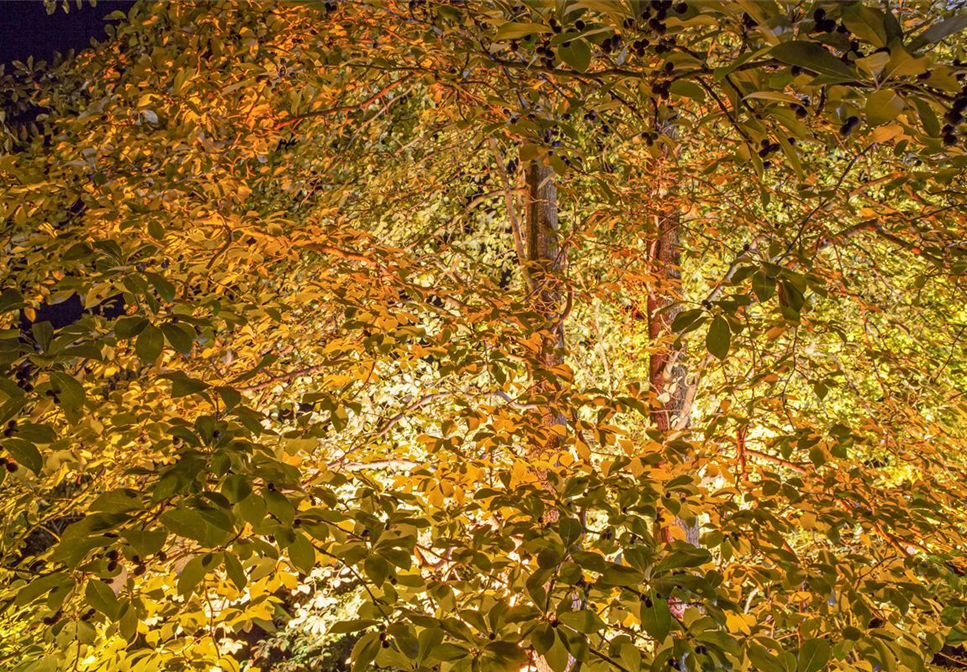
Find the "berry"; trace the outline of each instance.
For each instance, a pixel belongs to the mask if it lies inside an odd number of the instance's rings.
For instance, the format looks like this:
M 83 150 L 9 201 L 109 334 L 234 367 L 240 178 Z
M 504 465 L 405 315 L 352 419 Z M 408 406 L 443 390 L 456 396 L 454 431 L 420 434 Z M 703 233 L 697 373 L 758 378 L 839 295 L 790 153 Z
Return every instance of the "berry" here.
M 849 136 L 858 124 L 860 120 L 855 116 L 850 116 L 840 128 L 839 131 L 841 135 L 845 136 Z

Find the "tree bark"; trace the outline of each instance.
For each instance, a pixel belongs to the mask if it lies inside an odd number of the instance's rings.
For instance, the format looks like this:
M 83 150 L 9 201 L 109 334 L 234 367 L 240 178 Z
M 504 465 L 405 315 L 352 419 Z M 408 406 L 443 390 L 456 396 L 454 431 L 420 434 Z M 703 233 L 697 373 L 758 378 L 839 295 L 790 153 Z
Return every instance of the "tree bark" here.
M 546 437 L 532 446 L 531 456 L 552 458 L 561 446 L 565 420 L 558 408 L 561 385 L 551 371 L 563 363 L 563 320 L 558 311 L 562 296 L 561 272 L 564 266 L 565 255 L 559 243 L 557 194 L 552 169 L 539 161 L 531 161 L 526 170 L 527 200 L 524 235 L 527 269 L 533 282 L 532 303 L 541 320 L 539 350 L 536 354 L 537 364 L 534 371 L 536 391 L 541 398 L 541 423 L 545 429 Z M 541 479 L 546 480 L 546 473 L 541 473 Z
M 654 350 L 650 356 L 649 367 L 650 386 L 658 401 L 652 406 L 651 418 L 656 428 L 664 435 L 675 429 L 686 428 L 689 422 L 690 405 L 687 400 L 687 370 L 684 364 L 685 345 L 675 348 L 668 341 L 672 336 L 671 326 L 676 316 L 682 311 L 681 254 L 681 226 L 678 214 L 666 214 L 658 217 L 656 237 L 653 242 L 651 259 L 659 274 L 659 281 L 649 292 L 647 305 L 649 336 L 653 345 L 661 343 L 660 349 Z M 681 529 L 686 541 L 695 547 L 699 545 L 700 525 L 697 520 L 691 525 L 677 516 L 671 524 L 659 523 L 659 532 L 668 544 L 676 539 L 673 528 Z M 673 599 L 668 599 L 669 607 L 675 618 L 682 618 L 686 606 Z

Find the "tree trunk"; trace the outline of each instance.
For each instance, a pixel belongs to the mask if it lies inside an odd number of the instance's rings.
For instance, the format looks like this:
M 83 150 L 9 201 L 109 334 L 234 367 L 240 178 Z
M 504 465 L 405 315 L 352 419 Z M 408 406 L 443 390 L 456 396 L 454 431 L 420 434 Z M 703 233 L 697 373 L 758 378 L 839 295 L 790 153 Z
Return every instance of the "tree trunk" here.
M 653 351 L 650 357 L 649 368 L 650 385 L 657 398 L 657 403 L 652 406 L 651 418 L 656 428 L 664 435 L 675 429 L 687 427 L 689 423 L 687 401 L 687 370 L 684 364 L 685 346 L 675 349 L 669 341 L 672 336 L 671 324 L 682 309 L 681 261 L 681 233 L 679 217 L 675 213 L 658 217 L 656 237 L 652 249 L 652 262 L 657 268 L 660 279 L 648 294 L 648 320 L 649 336 L 652 344 L 661 343 L 660 349 Z M 673 529 L 678 528 L 683 533 L 685 541 L 695 546 L 699 545 L 700 525 L 697 520 L 691 525 L 678 516 L 671 524 L 659 523 L 659 532 L 668 544 L 676 539 Z M 676 619 L 683 616 L 685 605 L 674 599 L 669 599 L 669 608 Z
M 550 371 L 563 363 L 563 321 L 558 309 L 562 297 L 561 274 L 564 264 L 564 254 L 559 245 L 557 194 L 553 179 L 553 170 L 539 161 L 533 161 L 527 166 L 526 179 L 528 195 L 524 235 L 527 269 L 533 282 L 532 303 L 542 321 L 539 350 L 536 354 L 535 383 L 538 396 L 543 398 L 541 404 L 542 422 L 546 436 L 532 446 L 532 456 L 553 459 L 562 442 L 565 419 L 557 407 L 562 385 Z

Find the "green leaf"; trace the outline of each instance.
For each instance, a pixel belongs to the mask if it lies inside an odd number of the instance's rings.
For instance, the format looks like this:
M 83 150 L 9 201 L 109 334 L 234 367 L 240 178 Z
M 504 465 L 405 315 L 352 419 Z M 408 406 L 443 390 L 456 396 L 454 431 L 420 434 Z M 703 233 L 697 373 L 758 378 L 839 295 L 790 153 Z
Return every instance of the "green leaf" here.
M 39 451 L 34 444 L 19 438 L 10 438 L 3 440 L 2 444 L 3 448 L 12 455 L 15 460 L 29 469 L 36 474 L 39 475 L 43 469 L 44 461 Z
M 120 339 L 129 339 L 141 333 L 150 323 L 144 317 L 138 316 L 121 317 L 116 322 L 114 328 L 115 335 Z
M 65 572 L 59 572 L 35 579 L 19 590 L 14 601 L 15 606 L 20 607 L 29 604 L 42 595 L 47 593 L 56 587 L 67 582 L 73 583 L 73 581 Z
M 878 47 L 886 46 L 888 42 L 885 14 L 880 9 L 857 3 L 845 7 L 842 12 L 842 20 L 846 27 L 854 34 Z
M 381 643 L 377 632 L 371 632 L 362 636 L 356 643 L 351 653 L 350 659 L 352 663 L 352 672 L 361 672 L 367 668 L 375 659 L 381 648 Z
M 611 564 L 605 568 L 600 579 L 602 583 L 617 586 L 633 586 L 641 583 L 643 579 L 642 572 L 633 568 L 615 564 Z
M 241 393 L 234 388 L 226 386 L 218 386 L 216 391 L 222 399 L 228 409 L 231 409 L 238 405 L 241 401 Z
M 967 13 L 952 16 L 933 25 L 911 42 L 910 46 L 911 50 L 916 50 L 922 47 L 939 41 L 950 35 L 961 31 L 967 28 Z
M 493 39 L 496 42 L 516 40 L 535 34 L 552 32 L 550 28 L 544 24 L 534 23 L 521 23 L 509 22 L 502 25 L 497 31 Z
M 247 584 L 247 576 L 241 562 L 235 554 L 227 551 L 224 555 L 224 560 L 226 572 L 233 584 L 240 590 L 244 589 Z
M 671 626 L 671 614 L 670 609 L 665 599 L 652 596 L 647 602 L 643 601 L 641 605 L 640 615 L 642 626 L 649 635 L 659 642 L 663 641 L 669 634 Z
M 769 51 L 772 57 L 784 63 L 801 67 L 839 81 L 847 81 L 855 79 L 855 74 L 853 70 L 820 45 L 811 42 L 801 41 L 789 41 L 775 46 Z
M 606 624 L 595 612 L 588 609 L 578 611 L 566 612 L 559 615 L 559 621 L 573 628 L 578 631 L 590 634 L 598 631 L 604 628 Z
M 561 60 L 575 69 L 582 73 L 586 72 L 590 64 L 592 56 L 590 47 L 586 41 L 582 39 L 574 39 L 558 48 L 557 53 Z
M 514 642 L 495 641 L 485 646 L 483 662 L 487 665 L 484 669 L 488 668 L 494 672 L 517 672 L 529 661 L 526 652 Z
M 867 121 L 872 126 L 878 126 L 889 122 L 893 120 L 901 113 L 904 108 L 904 100 L 894 91 L 890 89 L 882 89 L 873 93 L 867 98 L 866 109 Z
M 729 351 L 731 342 L 731 333 L 728 321 L 722 316 L 718 314 L 713 320 L 710 326 L 706 340 L 706 345 L 709 352 L 714 356 L 720 360 L 724 360 Z
M 290 525 L 293 523 L 295 516 L 295 508 L 286 496 L 276 490 L 266 490 L 263 493 L 269 512 L 273 514 L 278 520 L 285 524 Z
M 252 492 L 252 486 L 248 477 L 240 474 L 233 474 L 225 479 L 221 487 L 221 491 L 229 501 L 231 503 L 237 503 L 247 498 Z
M 774 294 L 776 285 L 774 279 L 770 279 L 765 272 L 759 271 L 754 274 L 752 281 L 753 291 L 760 302 L 768 301 Z
M 288 546 L 287 550 L 290 560 L 295 568 L 304 574 L 309 574 L 315 565 L 315 550 L 306 536 L 300 533 L 296 533 L 294 542 Z
M 333 634 L 345 634 L 360 631 L 378 625 L 379 621 L 371 619 L 352 619 L 338 621 L 328 628 L 327 632 Z
M 143 364 L 148 365 L 153 364 L 162 352 L 164 344 L 164 333 L 157 327 L 149 323 L 138 336 L 136 340 L 135 347 L 136 354 Z
M 176 289 L 171 283 L 161 276 L 157 274 L 148 272 L 144 274 L 152 284 L 159 295 L 165 302 L 170 303 L 174 301 L 176 294 Z
M 81 408 L 84 404 L 86 400 L 86 395 L 82 384 L 69 374 L 56 371 L 52 371 L 50 375 L 52 387 L 56 390 L 62 404 L 65 408 L 76 409 Z
M 683 334 L 694 330 L 704 323 L 708 313 L 703 309 L 699 308 L 682 311 L 678 314 L 673 321 L 672 326 L 672 331 Z
M 769 652 L 764 646 L 756 643 L 751 643 L 748 648 L 747 652 L 750 661 L 756 670 L 763 672 L 788 672 L 778 657 Z
M 138 619 L 136 610 L 129 600 L 125 600 L 121 605 L 119 612 L 119 630 L 123 638 L 129 642 L 131 642 L 137 634 Z
M 178 579 L 177 588 L 179 594 L 184 595 L 188 595 L 193 592 L 195 588 L 204 578 L 207 573 L 215 569 L 220 563 L 222 554 L 207 553 L 202 555 L 198 555 L 193 558 L 184 566 Z
M 543 654 L 547 652 L 553 645 L 555 641 L 555 630 L 547 623 L 541 623 L 530 632 L 530 640 L 537 652 Z
M 822 639 L 813 638 L 803 642 L 799 652 L 797 668 L 798 672 L 817 672 L 823 668 L 830 658 L 831 650 L 829 643 Z
M 161 523 L 169 530 L 179 536 L 197 541 L 205 546 L 215 546 L 227 536 L 227 532 L 219 529 L 209 523 L 202 515 L 200 511 L 188 509 L 175 509 L 163 513 L 160 517 Z
M 172 372 L 174 373 L 163 374 L 159 377 L 171 379 L 172 383 L 171 397 L 177 398 L 199 393 L 207 389 L 209 385 L 203 381 L 188 376 L 181 372 Z
M 160 530 L 127 530 L 122 532 L 121 535 L 132 547 L 138 555 L 144 557 L 152 555 L 160 551 L 163 547 L 168 535 L 166 531 Z
M 164 323 L 160 328 L 170 345 L 179 353 L 186 356 L 190 355 L 194 341 L 194 333 L 190 331 L 190 327 L 184 327 L 180 324 Z
M 94 579 L 88 581 L 85 590 L 85 596 L 89 605 L 112 620 L 116 620 L 120 606 L 116 596 L 112 588 L 99 580 Z
M 382 586 L 390 571 L 390 565 L 385 559 L 375 554 L 370 554 L 366 556 L 363 564 L 364 572 L 372 581 L 378 587 Z
M 698 102 L 704 102 L 707 93 L 699 85 L 687 80 L 679 79 L 672 82 L 669 86 L 669 92 L 673 95 L 690 98 Z
M 136 510 L 140 510 L 142 506 L 139 494 L 134 490 L 125 488 L 105 492 L 100 495 L 89 505 L 88 510 L 93 511 L 102 511 L 110 513 L 122 513 Z

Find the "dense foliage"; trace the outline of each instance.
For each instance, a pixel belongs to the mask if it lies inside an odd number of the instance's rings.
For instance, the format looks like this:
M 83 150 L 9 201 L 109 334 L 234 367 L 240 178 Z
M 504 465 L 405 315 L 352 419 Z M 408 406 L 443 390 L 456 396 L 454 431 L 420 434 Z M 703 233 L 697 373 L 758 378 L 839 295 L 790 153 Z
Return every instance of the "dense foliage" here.
M 367 669 L 512 672 L 529 663 L 543 670 L 917 670 L 956 663 L 967 638 L 967 458 L 967 334 L 963 35 L 967 20 L 940 3 L 659 1 L 385 2 L 347 3 L 140 3 L 114 21 L 107 43 L 54 64 L 22 63 L 2 76 L 0 183 L 0 457 L 0 667 L 13 670 L 296 669 Z

